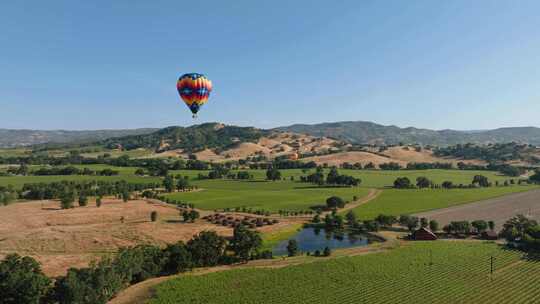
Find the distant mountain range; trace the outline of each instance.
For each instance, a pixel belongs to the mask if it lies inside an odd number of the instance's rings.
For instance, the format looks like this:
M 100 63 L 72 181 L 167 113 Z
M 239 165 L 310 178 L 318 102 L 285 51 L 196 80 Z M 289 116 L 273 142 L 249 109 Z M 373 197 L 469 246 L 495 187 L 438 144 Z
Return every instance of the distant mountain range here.
M 89 130 L 79 131 L 57 130 L 36 130 L 0 129 L 0 148 L 27 146 L 46 143 L 65 143 L 88 142 L 103 140 L 113 137 L 120 137 L 132 135 L 148 134 L 156 131 L 160 129 L 144 128 L 139 129 L 129 129 L 107 130 Z
M 87 131 L 76 131 L 56 130 L 52 131 L 0 129 L 0 148 L 26 146 L 47 143 L 92 143 L 110 145 L 116 144 L 159 148 L 163 141 L 172 142 L 172 147 L 183 148 L 191 148 L 208 145 L 224 146 L 229 144 L 233 140 L 253 140 L 271 131 L 283 131 L 306 134 L 319 137 L 328 137 L 356 144 L 415 144 L 444 146 L 468 143 L 480 144 L 518 142 L 540 146 L 540 128 L 527 127 L 502 128 L 491 130 L 460 131 L 452 130 L 437 130 L 421 129 L 412 127 L 402 128 L 395 126 L 386 126 L 370 122 L 358 121 L 338 122 L 314 124 L 296 124 L 267 130 L 229 126 L 213 123 L 191 126 L 186 128 L 180 127 L 171 127 L 160 129 L 95 130 Z
M 298 124 L 276 128 L 276 130 L 307 134 L 314 136 L 324 136 L 342 140 L 353 143 L 368 144 L 399 144 L 397 143 L 432 145 L 442 146 L 469 143 L 483 144 L 516 142 L 536 145 L 540 145 L 540 128 L 532 127 L 524 127 L 502 128 L 492 130 L 474 131 L 438 130 L 420 129 L 412 127 L 402 128 L 395 126 L 386 126 L 370 122 L 360 121 L 347 121 L 343 122 L 312 124 Z

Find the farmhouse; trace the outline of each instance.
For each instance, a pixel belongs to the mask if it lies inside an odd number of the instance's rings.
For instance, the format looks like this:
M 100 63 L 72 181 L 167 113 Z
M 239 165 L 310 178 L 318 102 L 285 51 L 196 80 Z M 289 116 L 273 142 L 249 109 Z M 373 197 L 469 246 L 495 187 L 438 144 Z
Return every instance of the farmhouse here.
M 433 232 L 426 228 L 422 227 L 414 232 L 412 236 L 412 239 L 415 240 L 437 240 L 437 237 Z

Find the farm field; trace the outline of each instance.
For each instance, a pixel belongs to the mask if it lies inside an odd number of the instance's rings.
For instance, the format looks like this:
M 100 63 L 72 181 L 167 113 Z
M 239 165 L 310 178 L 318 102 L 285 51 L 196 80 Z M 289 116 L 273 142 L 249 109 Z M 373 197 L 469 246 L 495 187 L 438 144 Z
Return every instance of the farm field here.
M 307 210 L 313 206 L 325 204 L 325 200 L 330 196 L 335 195 L 342 197 L 346 200 L 352 201 L 353 196 L 363 197 L 369 192 L 369 188 L 355 187 L 316 187 L 303 183 L 287 181 L 283 181 L 269 182 L 260 180 L 248 181 L 212 180 L 207 180 L 193 183 L 204 190 L 187 193 L 178 193 L 168 194 L 167 197 L 192 203 L 198 208 L 209 210 L 226 208 L 243 207 L 258 209 L 263 209 L 275 212 L 279 210 Z
M 540 263 L 536 260 L 525 260 L 521 252 L 506 250 L 493 243 L 436 241 L 411 243 L 387 252 L 317 261 L 316 258 L 307 258 L 315 261 L 301 265 L 270 269 L 253 268 L 223 271 L 202 275 L 186 275 L 162 283 L 157 286 L 154 298 L 149 303 L 154 304 L 177 303 L 179 298 L 186 303 L 511 303 L 535 303 L 540 301 L 540 294 L 533 278 L 540 276 Z M 492 282 L 490 278 L 490 256 L 495 256 L 494 264 L 495 268 Z M 434 257 L 430 266 L 430 251 Z
M 518 214 L 526 215 L 536 220 L 540 220 L 540 190 L 534 190 L 526 192 L 518 193 L 476 202 L 469 204 L 440 209 L 424 212 L 416 215 L 420 217 L 424 217 L 438 221 L 440 225 L 445 225 L 452 221 L 458 220 L 468 220 L 470 221 L 480 219 L 493 220 L 498 228 L 501 228 L 506 220 Z
M 539 188 L 535 186 L 510 186 L 508 187 L 498 187 L 467 189 L 453 189 L 449 190 L 443 189 L 426 189 L 422 190 L 414 189 L 409 190 L 401 189 L 386 189 L 375 199 L 354 209 L 354 211 L 360 219 L 372 219 L 380 214 L 393 215 L 409 214 L 453 206 L 465 204 L 477 201 L 502 196 L 508 194 L 527 191 Z
M 503 181 L 510 178 L 491 171 L 433 170 L 413 170 L 391 171 L 369 170 L 338 170 L 342 174 L 352 175 L 363 180 L 359 187 L 321 187 L 299 182 L 300 176 L 309 174 L 299 169 L 280 170 L 284 180 L 271 182 L 265 180 L 265 170 L 246 170 L 255 178 L 251 180 L 230 180 L 226 179 L 212 180 L 197 180 L 198 174 L 207 174 L 209 171 L 187 170 L 171 170 L 169 174 L 188 176 L 192 185 L 197 186 L 201 191 L 189 192 L 178 192 L 165 195 L 169 198 L 192 203 L 198 208 L 209 210 L 239 207 L 267 210 L 273 212 L 280 210 L 297 211 L 324 204 L 329 196 L 337 195 L 351 202 L 354 196 L 365 197 L 371 188 L 383 189 L 382 195 L 376 199 L 357 208 L 356 212 L 363 219 L 374 217 L 381 213 L 400 215 L 398 214 L 420 212 L 462 204 L 515 192 L 530 190 L 533 187 L 518 186 L 481 189 L 425 190 L 400 190 L 388 189 L 397 177 L 406 176 L 414 182 L 417 177 L 425 176 L 437 183 L 449 180 L 456 184 L 469 184 L 475 175 L 480 174 L 488 177 L 490 181 Z M 76 167 L 97 170 L 109 168 L 120 172 L 119 176 L 0 176 L 0 186 L 11 185 L 19 189 L 26 183 L 62 181 L 103 180 L 109 181 L 124 180 L 137 183 L 160 182 L 161 177 L 135 176 L 136 167 L 117 167 L 105 165 L 76 165 Z M 39 166 L 32 166 L 33 170 Z

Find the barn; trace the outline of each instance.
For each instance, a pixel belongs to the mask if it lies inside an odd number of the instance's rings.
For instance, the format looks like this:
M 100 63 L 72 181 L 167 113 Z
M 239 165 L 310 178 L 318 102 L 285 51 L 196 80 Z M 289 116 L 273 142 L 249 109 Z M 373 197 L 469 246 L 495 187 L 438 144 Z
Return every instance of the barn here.
M 437 236 L 431 231 L 427 228 L 422 227 L 422 228 L 417 229 L 412 235 L 412 239 L 415 240 L 437 240 Z

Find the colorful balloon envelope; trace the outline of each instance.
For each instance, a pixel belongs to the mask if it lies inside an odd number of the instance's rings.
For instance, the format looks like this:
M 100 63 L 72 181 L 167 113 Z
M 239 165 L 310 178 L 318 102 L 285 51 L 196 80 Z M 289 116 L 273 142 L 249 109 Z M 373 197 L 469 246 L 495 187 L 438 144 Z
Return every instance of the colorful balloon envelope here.
M 196 73 L 189 73 L 181 76 L 178 80 L 177 85 L 177 89 L 180 96 L 184 102 L 186 104 L 193 114 L 194 119 L 198 111 L 200 110 L 201 106 L 207 102 L 211 91 L 212 91 L 212 83 L 205 75 Z

